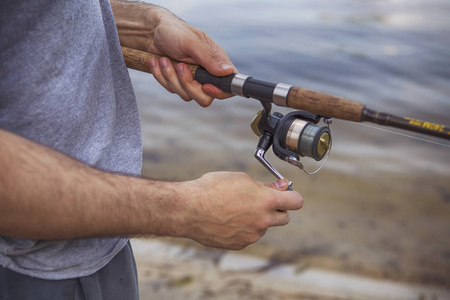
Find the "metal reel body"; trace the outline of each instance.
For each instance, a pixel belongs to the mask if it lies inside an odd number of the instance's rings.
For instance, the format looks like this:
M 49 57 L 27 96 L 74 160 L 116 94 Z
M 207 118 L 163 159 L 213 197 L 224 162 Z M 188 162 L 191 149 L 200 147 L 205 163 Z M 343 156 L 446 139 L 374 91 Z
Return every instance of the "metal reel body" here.
M 271 104 L 262 102 L 264 109 L 257 114 L 252 123 L 252 131 L 260 137 L 256 151 L 255 156 L 272 174 L 278 178 L 283 178 L 281 174 L 274 168 L 270 164 L 264 157 L 265 153 L 271 146 L 274 153 L 277 157 L 303 170 L 310 175 L 315 173 L 309 173 L 303 169 L 303 165 L 300 161 L 300 157 L 309 157 L 313 158 L 317 161 L 322 160 L 329 152 L 331 145 L 331 134 L 329 126 L 322 126 L 316 125 L 322 120 L 320 116 L 308 112 L 300 111 L 293 111 L 285 115 L 277 112 L 270 114 Z M 327 118 L 327 124 L 332 123 Z

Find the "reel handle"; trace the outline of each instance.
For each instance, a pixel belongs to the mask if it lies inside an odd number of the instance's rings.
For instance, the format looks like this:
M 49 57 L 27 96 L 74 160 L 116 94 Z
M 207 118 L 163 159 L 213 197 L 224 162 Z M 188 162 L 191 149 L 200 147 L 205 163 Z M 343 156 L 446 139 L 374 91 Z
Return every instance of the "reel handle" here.
M 280 179 L 284 179 L 284 177 L 266 160 L 265 155 L 267 151 L 272 145 L 273 141 L 273 137 L 270 133 L 264 132 L 260 137 L 254 156 L 269 172 L 277 178 Z M 289 181 L 289 186 L 287 190 L 292 191 L 292 183 L 293 182 Z

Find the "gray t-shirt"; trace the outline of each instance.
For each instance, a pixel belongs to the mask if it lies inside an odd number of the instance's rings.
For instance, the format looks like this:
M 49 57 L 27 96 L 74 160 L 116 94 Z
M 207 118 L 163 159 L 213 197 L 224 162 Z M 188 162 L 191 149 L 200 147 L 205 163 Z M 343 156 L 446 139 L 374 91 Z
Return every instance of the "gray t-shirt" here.
M 107 0 L 58 0 L 30 0 L 26 1 L 2 0 L 0 8 L 0 128 L 17 134 L 57 150 L 98 169 L 135 176 L 140 174 L 142 162 L 142 147 L 139 117 L 135 98 L 128 72 L 123 60 L 111 8 Z M 65 279 L 89 275 L 106 265 L 122 248 L 129 240 L 125 237 L 60 240 L 29 240 L 0 236 L 0 265 L 23 274 L 46 279 Z M 86 210 L 89 210 L 89 199 L 86 199 Z M 56 198 L 52 201 L 61 201 Z

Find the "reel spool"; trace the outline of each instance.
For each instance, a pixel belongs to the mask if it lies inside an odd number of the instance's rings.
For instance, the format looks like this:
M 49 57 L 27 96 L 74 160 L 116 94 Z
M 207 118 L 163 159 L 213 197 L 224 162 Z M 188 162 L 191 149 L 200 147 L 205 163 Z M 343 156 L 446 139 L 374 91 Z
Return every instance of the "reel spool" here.
M 288 113 L 285 117 L 278 113 L 273 114 L 282 117 L 275 128 L 274 143 L 274 151 L 281 152 L 281 159 L 285 159 L 284 155 L 288 153 L 284 151 L 279 151 L 279 148 L 284 149 L 290 152 L 294 152 L 302 157 L 310 157 L 318 161 L 322 160 L 328 152 L 331 144 L 331 133 L 328 126 L 319 126 L 320 117 L 306 112 L 298 111 Z
M 252 130 L 260 139 L 256 148 L 255 157 L 275 176 L 280 179 L 284 177 L 263 157 L 271 145 L 275 155 L 279 158 L 301 169 L 306 173 L 310 175 L 317 173 L 322 167 L 327 159 L 322 164 L 315 172 L 307 172 L 300 161 L 300 157 L 310 157 L 317 161 L 327 158 L 330 152 L 332 143 L 331 132 L 329 125 L 333 122 L 328 118 L 323 118 L 325 126 L 317 125 L 323 117 L 303 111 L 294 111 L 284 115 L 277 112 L 270 114 L 270 106 L 263 104 L 264 108 L 255 117 L 251 125 Z

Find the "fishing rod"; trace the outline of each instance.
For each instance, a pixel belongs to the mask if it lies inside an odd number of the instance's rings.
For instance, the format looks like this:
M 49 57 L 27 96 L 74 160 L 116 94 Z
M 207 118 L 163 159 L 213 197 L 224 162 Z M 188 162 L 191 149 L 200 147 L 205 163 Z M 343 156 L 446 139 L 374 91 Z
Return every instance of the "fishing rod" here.
M 310 157 L 318 161 L 328 157 L 332 143 L 330 126 L 333 118 L 356 122 L 367 122 L 410 131 L 450 140 L 450 126 L 443 125 L 407 117 L 402 117 L 384 112 L 377 111 L 355 101 L 344 98 L 283 83 L 272 83 L 259 80 L 244 74 L 236 73 L 223 77 L 214 76 L 198 65 L 187 64 L 195 79 L 202 84 L 211 84 L 226 92 L 245 97 L 259 100 L 263 107 L 253 120 L 251 127 L 254 133 L 260 137 L 255 156 L 276 178 L 284 178 L 263 156 L 271 146 L 276 156 L 305 171 L 299 157 Z M 151 73 L 149 60 L 153 58 L 158 59 L 162 56 L 126 47 L 121 47 L 127 67 L 144 72 Z M 272 104 L 292 108 L 297 110 L 284 115 L 278 112 L 270 113 Z M 325 123 L 325 127 L 318 125 L 321 120 Z M 175 65 L 180 62 L 172 60 Z

